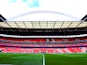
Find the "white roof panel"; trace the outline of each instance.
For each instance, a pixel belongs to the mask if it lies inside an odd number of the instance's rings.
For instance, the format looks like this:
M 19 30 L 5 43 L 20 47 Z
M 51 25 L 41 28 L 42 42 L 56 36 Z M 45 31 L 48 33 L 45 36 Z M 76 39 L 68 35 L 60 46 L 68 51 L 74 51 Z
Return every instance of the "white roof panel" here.
M 54 22 L 50 21 L 51 22 L 47 21 L 41 21 L 43 22 L 37 21 L 34 21 L 30 22 L 0 22 L 0 27 L 13 28 L 19 28 L 32 29 L 53 29 L 66 28 L 74 28 L 83 27 L 87 27 L 87 22 L 77 22 L 77 21 L 75 22 L 71 21 L 73 22 L 68 21 L 70 22 L 66 21 L 67 22 L 62 21 L 58 22 L 60 21 L 56 22 L 58 21 L 52 21 Z

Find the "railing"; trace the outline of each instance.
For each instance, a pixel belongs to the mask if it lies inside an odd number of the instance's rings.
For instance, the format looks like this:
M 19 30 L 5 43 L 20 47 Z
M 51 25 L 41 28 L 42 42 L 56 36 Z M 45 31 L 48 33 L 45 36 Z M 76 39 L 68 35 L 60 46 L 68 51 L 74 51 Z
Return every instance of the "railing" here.
M 87 36 L 87 34 L 75 35 L 63 36 L 20 36 L 12 35 L 0 34 L 0 36 L 7 37 L 20 38 L 71 38 L 78 37 L 82 37 Z

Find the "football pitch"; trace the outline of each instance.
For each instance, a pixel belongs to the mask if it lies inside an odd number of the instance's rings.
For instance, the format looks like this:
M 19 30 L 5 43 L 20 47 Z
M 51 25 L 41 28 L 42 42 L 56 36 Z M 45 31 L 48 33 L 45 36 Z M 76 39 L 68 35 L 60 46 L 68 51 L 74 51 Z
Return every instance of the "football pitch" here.
M 0 65 L 87 65 L 87 53 L 82 54 L 84 53 L 80 54 L 82 53 L 76 54 L 23 54 L 19 53 L 21 54 L 17 53 L 16 54 L 10 53 L 0 53 Z

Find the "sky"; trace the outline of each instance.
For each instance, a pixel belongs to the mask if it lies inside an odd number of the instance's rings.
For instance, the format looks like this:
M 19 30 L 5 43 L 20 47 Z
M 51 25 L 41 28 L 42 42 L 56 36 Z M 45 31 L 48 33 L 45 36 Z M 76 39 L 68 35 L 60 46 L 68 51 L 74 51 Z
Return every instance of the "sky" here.
M 45 21 L 43 20 L 48 21 L 81 21 L 79 20 L 87 14 L 87 7 L 86 9 L 87 3 L 86 5 L 87 1 L 87 0 L 0 0 L 0 14 L 2 14 L 7 20 L 8 21 Z

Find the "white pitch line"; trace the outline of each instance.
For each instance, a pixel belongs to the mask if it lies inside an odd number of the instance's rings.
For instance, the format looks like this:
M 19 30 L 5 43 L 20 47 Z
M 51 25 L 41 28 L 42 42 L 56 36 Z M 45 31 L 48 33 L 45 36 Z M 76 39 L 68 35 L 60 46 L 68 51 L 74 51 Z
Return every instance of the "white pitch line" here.
M 45 65 L 45 57 L 43 53 L 43 65 Z

